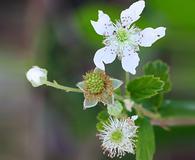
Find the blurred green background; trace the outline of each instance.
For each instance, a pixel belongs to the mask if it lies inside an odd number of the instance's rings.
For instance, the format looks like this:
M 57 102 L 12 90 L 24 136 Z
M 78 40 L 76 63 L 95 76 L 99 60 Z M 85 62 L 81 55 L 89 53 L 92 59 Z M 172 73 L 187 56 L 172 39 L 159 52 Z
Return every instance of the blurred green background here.
M 25 77 L 25 73 L 33 64 L 48 69 L 50 81 L 54 79 L 58 82 L 65 85 L 73 85 L 82 79 L 82 75 L 87 71 L 94 68 L 93 57 L 96 50 L 103 46 L 101 42 L 103 37 L 97 35 L 90 24 L 90 20 L 97 20 L 97 10 L 102 10 L 109 14 L 113 21 L 119 19 L 120 12 L 124 9 L 128 8 L 134 1 L 128 0 L 101 0 L 97 1 L 93 0 L 0 0 L 0 121 L 0 160 L 7 160 L 105 160 L 110 158 L 102 155 L 100 143 L 97 139 L 95 126 L 96 122 L 96 115 L 101 108 L 99 107 L 83 111 L 82 106 L 83 96 L 79 94 L 75 93 L 68 94 L 61 91 L 45 87 L 36 88 L 32 88 L 30 84 Z M 171 77 L 173 84 L 173 90 L 168 94 L 167 99 L 171 99 L 183 101 L 191 101 L 189 114 L 194 115 L 195 109 L 195 20 L 195 0 L 147 0 L 145 9 L 140 20 L 136 23 L 140 28 L 164 26 L 168 28 L 166 37 L 156 43 L 150 48 L 142 48 L 140 52 L 141 64 L 138 68 L 138 74 L 142 74 L 142 67 L 146 62 L 156 59 L 161 59 L 170 65 Z M 181 160 L 185 159 L 190 160 L 195 160 L 195 127 L 188 125 L 189 126 L 173 127 L 166 131 L 158 127 L 155 127 L 157 148 L 155 158 L 155 160 Z M 119 62 L 114 62 L 113 64 L 107 65 L 107 69 L 113 77 L 121 79 L 124 75 Z M 128 155 L 122 159 L 134 159 Z M 192 120 L 190 124 L 193 124 L 195 117 L 192 116 Z M 184 103 L 183 108 L 187 107 Z M 176 105 L 175 108 L 180 107 Z

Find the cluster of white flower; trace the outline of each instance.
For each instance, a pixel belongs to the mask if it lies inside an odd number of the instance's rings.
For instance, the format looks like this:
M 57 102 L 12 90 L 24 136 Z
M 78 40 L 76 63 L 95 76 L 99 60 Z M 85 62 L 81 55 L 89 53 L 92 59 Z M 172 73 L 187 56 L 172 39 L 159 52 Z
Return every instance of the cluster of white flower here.
M 145 0 L 139 0 L 131 5 L 129 8 L 122 11 L 120 16 L 120 20 L 115 24 L 111 21 L 109 16 L 102 11 L 98 11 L 98 21 L 90 21 L 97 34 L 101 35 L 105 38 L 103 42 L 106 46 L 96 51 L 94 58 L 94 62 L 96 66 L 96 70 L 86 73 L 82 82 L 77 83 L 78 88 L 74 88 L 62 86 L 54 82 L 47 81 L 47 70 L 35 66 L 30 69 L 26 74 L 27 79 L 30 81 L 33 87 L 37 87 L 45 84 L 49 86 L 67 91 L 83 92 L 85 98 L 84 103 L 84 109 L 90 108 L 96 106 L 99 101 L 108 106 L 107 107 L 108 113 L 110 116 L 109 120 L 103 124 L 103 128 L 98 135 L 99 138 L 102 142 L 102 147 L 105 153 L 112 158 L 116 156 L 121 157 L 128 153 L 134 153 L 136 135 L 138 127 L 134 122 L 138 117 L 134 116 L 127 118 L 127 116 L 120 117 L 123 107 L 120 103 L 114 100 L 114 90 L 120 87 L 123 83 L 122 81 L 111 78 L 105 73 L 105 64 L 110 64 L 118 57 L 122 64 L 122 68 L 127 72 L 132 74 L 136 74 L 136 67 L 138 66 L 140 59 L 137 52 L 139 51 L 139 46 L 145 47 L 149 47 L 159 39 L 165 36 L 166 27 L 148 28 L 142 30 L 133 25 L 132 24 L 139 19 L 142 12 L 145 6 Z M 131 112 L 132 106 L 135 104 L 129 99 L 124 99 L 123 101 L 127 111 Z

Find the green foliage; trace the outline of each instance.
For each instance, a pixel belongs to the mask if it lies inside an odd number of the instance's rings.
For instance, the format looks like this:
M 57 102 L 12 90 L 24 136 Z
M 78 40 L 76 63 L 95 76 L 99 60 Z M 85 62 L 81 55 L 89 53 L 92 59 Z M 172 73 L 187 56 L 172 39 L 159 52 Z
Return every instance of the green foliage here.
M 104 123 L 106 123 L 108 121 L 109 115 L 106 110 L 102 110 L 104 111 L 99 112 L 97 116 L 97 120 L 100 122 L 97 122 L 96 127 L 97 130 L 100 131 L 104 129 L 103 124 Z
M 150 120 L 144 119 L 139 119 L 137 122 L 139 127 L 138 132 L 138 137 L 136 147 L 136 160 L 153 160 L 153 156 L 155 152 L 155 142 L 154 131 L 152 126 L 149 121 Z
M 156 77 L 149 75 L 151 76 L 143 76 L 135 79 L 129 82 L 127 88 L 130 93 L 132 99 L 138 101 L 144 99 L 150 98 L 156 95 L 161 91 L 163 90 L 164 83 L 160 78 Z
M 159 111 L 162 117 L 171 118 L 194 118 L 195 116 L 195 101 L 172 101 L 168 100 L 164 102 L 161 107 Z
M 157 61 L 151 62 L 149 63 L 144 66 L 144 71 L 146 75 L 152 75 L 156 77 L 158 77 L 164 82 L 164 86 L 162 92 L 169 92 L 171 89 L 171 84 L 169 76 L 169 69 L 168 65 L 163 62 L 159 60 L 155 60 Z
M 102 121 L 106 121 L 109 117 L 109 116 L 106 110 L 102 110 L 104 111 L 99 112 L 97 116 L 97 120 Z

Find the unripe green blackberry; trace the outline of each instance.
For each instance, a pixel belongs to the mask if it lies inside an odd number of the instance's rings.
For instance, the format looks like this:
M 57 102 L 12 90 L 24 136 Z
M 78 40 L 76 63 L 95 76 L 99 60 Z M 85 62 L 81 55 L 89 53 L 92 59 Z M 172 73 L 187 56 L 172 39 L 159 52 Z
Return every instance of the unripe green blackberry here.
M 102 73 L 90 72 L 85 75 L 87 76 L 84 76 L 86 87 L 88 91 L 92 94 L 98 94 L 102 92 L 104 88 L 104 83 L 105 83 L 103 78 L 101 74 Z

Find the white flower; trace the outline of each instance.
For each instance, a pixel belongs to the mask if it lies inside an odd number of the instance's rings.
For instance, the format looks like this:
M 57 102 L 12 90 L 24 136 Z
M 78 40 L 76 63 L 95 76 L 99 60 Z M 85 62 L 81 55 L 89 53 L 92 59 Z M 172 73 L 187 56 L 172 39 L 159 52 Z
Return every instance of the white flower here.
M 47 70 L 40 68 L 37 66 L 33 66 L 31 69 L 30 68 L 26 74 L 26 79 L 27 77 L 28 81 L 30 81 L 33 87 L 37 87 L 44 84 L 47 80 Z
M 162 27 L 159 27 L 155 29 L 151 28 L 147 28 L 143 30 L 141 30 L 133 25 L 132 24 L 139 19 L 142 12 L 145 6 L 144 0 L 141 0 L 134 3 L 127 9 L 121 12 L 120 21 L 115 24 L 112 23 L 109 16 L 101 11 L 97 11 L 99 12 L 98 17 L 98 21 L 90 21 L 97 34 L 104 36 L 105 38 L 104 42 L 105 46 L 97 51 L 94 57 L 94 62 L 97 67 L 103 70 L 105 70 L 104 64 L 108 64 L 113 62 L 117 56 L 121 61 L 122 67 L 126 72 L 130 72 L 131 74 L 135 74 L 137 70 L 135 70 L 138 65 L 140 60 L 138 56 L 139 46 L 149 47 L 156 41 L 161 38 L 165 36 L 165 32 L 166 28 Z
M 104 153 L 108 152 L 108 156 L 112 158 L 116 156 L 121 158 L 123 156 L 127 153 L 131 153 L 134 154 L 135 142 L 136 135 L 138 127 L 138 126 L 135 125 L 134 122 L 137 118 L 136 116 L 132 116 L 132 118 L 122 119 L 121 120 L 114 118 L 114 119 L 110 117 L 108 122 L 103 124 L 104 130 L 101 130 L 99 134 L 98 135 L 99 138 L 102 142 L 102 146 Z

